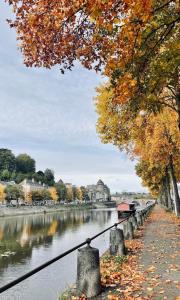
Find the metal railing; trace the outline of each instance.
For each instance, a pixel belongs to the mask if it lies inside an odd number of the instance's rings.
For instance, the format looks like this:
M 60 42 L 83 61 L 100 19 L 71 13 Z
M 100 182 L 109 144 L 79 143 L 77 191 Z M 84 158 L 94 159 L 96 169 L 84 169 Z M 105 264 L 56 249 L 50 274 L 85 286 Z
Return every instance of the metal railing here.
M 116 227 L 120 224 L 129 219 L 131 215 L 130 215 L 126 218 L 125 218 L 118 222 L 105 229 L 99 233 L 90 238 L 87 239 L 83 242 L 68 250 L 64 252 L 52 259 L 34 269 L 18 278 L 8 283 L 2 287 L 0 287 L 0 293 L 2 293 L 28 278 L 42 270 L 50 265 L 64 257 L 73 252 L 81 247 L 85 245 L 89 245 L 91 242 L 91 241 L 95 239 L 106 232 L 114 227 Z

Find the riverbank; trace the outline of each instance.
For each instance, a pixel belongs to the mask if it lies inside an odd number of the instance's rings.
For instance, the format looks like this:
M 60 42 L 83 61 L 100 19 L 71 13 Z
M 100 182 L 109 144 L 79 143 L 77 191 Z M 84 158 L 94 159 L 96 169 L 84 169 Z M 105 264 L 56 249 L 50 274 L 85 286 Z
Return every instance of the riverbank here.
M 20 216 L 27 215 L 42 214 L 58 212 L 73 210 L 86 209 L 94 209 L 93 205 L 83 205 L 81 206 L 71 206 L 64 207 L 66 206 L 46 207 L 20 207 L 22 208 L 15 207 L 11 207 L 0 209 L 0 217 L 13 216 Z
M 102 203 L 84 203 L 80 205 L 58 205 L 50 207 L 44 206 L 37 207 L 39 206 L 31 207 L 6 207 L 0 208 L 0 219 L 1 217 L 12 216 L 20 216 L 27 215 L 42 214 L 58 212 L 74 210 L 94 209 L 105 208 L 112 208 L 116 207 L 116 206 L 115 202 L 106 202 Z

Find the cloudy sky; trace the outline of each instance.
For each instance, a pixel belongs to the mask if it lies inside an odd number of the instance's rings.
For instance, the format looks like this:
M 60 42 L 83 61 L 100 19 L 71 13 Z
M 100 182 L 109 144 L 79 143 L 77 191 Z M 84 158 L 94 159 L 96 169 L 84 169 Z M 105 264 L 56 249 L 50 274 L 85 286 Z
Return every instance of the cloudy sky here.
M 125 190 L 134 191 L 141 191 L 145 189 L 141 186 L 139 178 L 134 174 L 134 163 L 128 160 L 126 156 L 118 151 L 114 146 L 101 144 L 96 132 L 95 126 L 97 118 L 93 101 L 95 94 L 95 87 L 104 80 L 95 73 L 78 66 L 72 71 L 62 76 L 58 68 L 50 70 L 30 68 L 23 66 L 21 53 L 17 49 L 17 44 L 14 30 L 9 28 L 6 20 L 10 15 L 10 8 L 1 0 L 0 5 L 0 103 L 1 110 L 0 125 L 0 147 L 11 149 L 16 154 L 28 152 L 36 161 L 37 169 L 51 168 L 55 171 L 56 179 L 61 178 L 66 182 L 71 182 L 78 185 L 84 185 L 94 183 L 100 178 L 110 187 L 113 192 Z

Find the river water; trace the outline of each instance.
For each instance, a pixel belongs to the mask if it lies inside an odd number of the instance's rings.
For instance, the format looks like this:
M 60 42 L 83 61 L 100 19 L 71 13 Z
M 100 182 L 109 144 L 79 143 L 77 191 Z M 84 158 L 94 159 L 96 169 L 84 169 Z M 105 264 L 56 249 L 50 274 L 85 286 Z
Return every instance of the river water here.
M 0 287 L 56 256 L 74 246 L 84 241 L 85 239 L 94 235 L 117 221 L 117 212 L 113 209 L 103 209 L 101 210 L 78 210 L 54 213 L 43 215 L 38 215 L 11 217 L 0 218 Z M 0 295 L 0 300 L 57 300 L 60 294 L 74 283 L 76 279 L 76 273 L 77 251 L 76 251 L 56 262 L 28 279 L 5 292 Z M 91 245 L 100 249 L 100 254 L 107 250 L 109 242 L 109 232 L 106 233 L 94 240 Z

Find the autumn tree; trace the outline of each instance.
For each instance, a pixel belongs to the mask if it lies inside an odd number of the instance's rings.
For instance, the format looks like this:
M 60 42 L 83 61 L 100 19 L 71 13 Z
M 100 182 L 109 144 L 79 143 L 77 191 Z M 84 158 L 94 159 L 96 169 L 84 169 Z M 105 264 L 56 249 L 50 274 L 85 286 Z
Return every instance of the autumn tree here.
M 153 197 L 158 198 L 161 204 L 170 210 L 174 210 L 173 203 L 170 192 L 170 185 L 171 185 L 169 173 L 167 167 L 165 171 L 161 164 L 158 164 L 152 165 L 147 161 L 143 161 L 141 158 L 140 161 L 135 165 L 136 174 L 140 177 L 142 181 L 142 185 L 148 188 L 149 191 Z
M 81 186 L 80 188 L 82 197 L 82 201 L 90 201 L 90 199 L 88 195 L 87 188 L 86 190 L 85 186 Z
M 70 185 L 66 186 L 67 192 L 66 196 L 69 203 L 70 202 L 73 200 L 73 191 L 72 186 L 68 186 Z
M 35 190 L 31 192 L 31 198 L 33 202 L 39 202 L 47 200 L 51 200 L 52 199 L 51 196 L 50 191 L 46 189 L 41 189 L 43 190 Z
M 0 202 L 3 202 L 5 199 L 5 186 L 1 184 L 0 185 Z
M 25 194 L 25 201 L 27 201 L 29 203 L 33 202 L 32 201 L 32 194 L 33 193 L 29 192 Z
M 117 104 L 114 100 L 114 94 L 115 90 L 110 84 L 106 84 L 97 88 L 97 95 L 95 101 L 96 106 L 96 110 L 98 114 L 97 131 L 103 143 L 111 143 L 120 148 L 127 151 L 131 144 L 132 138 L 131 132 L 136 124 L 135 119 L 136 121 L 136 114 L 133 114 L 130 108 L 129 103 Z
M 24 61 L 27 66 L 33 66 L 50 68 L 55 65 L 59 64 L 63 73 L 65 69 L 71 69 L 77 59 L 87 68 L 103 71 L 115 88 L 114 99 L 117 103 L 129 102 L 133 110 L 137 112 L 143 109 L 156 112 L 165 106 L 171 106 L 180 114 L 180 95 L 178 66 L 180 58 L 178 44 L 180 36 L 179 25 L 179 6 L 177 0 L 161 0 L 157 1 L 145 0 L 120 1 L 116 0 L 110 1 L 98 0 L 94 1 L 90 0 L 68 1 L 59 2 L 50 0 L 34 2 L 33 0 L 5 0 L 14 7 L 15 21 L 9 21 L 11 26 L 16 28 L 17 36 L 20 42 L 20 47 L 24 56 Z M 168 96 L 163 94 L 168 90 Z
M 5 197 L 8 202 L 10 202 L 12 200 L 17 200 L 17 203 L 19 199 L 24 199 L 24 194 L 21 187 L 18 185 L 14 185 L 16 184 L 10 185 L 10 184 L 6 186 L 5 191 L 6 197 Z
M 51 198 L 54 202 L 57 202 L 58 198 L 58 195 L 55 187 L 51 187 L 49 190 Z
M 77 187 L 76 192 L 76 196 L 78 200 L 82 201 L 83 199 L 83 195 L 81 187 Z
M 67 190 L 66 185 L 62 182 L 64 181 L 60 180 L 56 183 L 55 182 L 55 186 L 58 197 L 58 201 L 64 201 L 67 197 Z
M 52 196 L 50 190 L 43 188 L 45 189 L 43 189 L 40 191 L 38 192 L 42 195 L 42 199 L 45 200 L 51 200 L 52 198 Z
M 180 201 L 177 184 L 177 180 L 180 180 L 180 163 L 179 165 L 180 157 L 180 133 L 178 129 L 177 115 L 174 111 L 166 108 L 160 114 L 148 116 L 140 117 L 136 120 L 137 127 L 132 129 L 132 133 L 134 141 L 135 141 L 134 146 L 133 153 L 138 156 L 143 160 L 149 163 L 150 167 L 154 166 L 159 168 L 163 174 L 162 178 L 162 182 L 163 186 L 168 187 L 168 175 L 170 175 L 172 184 L 172 189 L 174 193 L 174 201 L 175 211 L 177 215 L 180 215 Z
M 118 147 L 120 150 L 124 150 L 132 157 L 140 158 L 141 164 L 141 173 L 144 177 L 143 181 L 150 189 L 152 193 L 156 192 L 160 192 L 161 186 L 167 186 L 170 180 L 173 184 L 175 194 L 175 206 L 177 214 L 179 210 L 179 197 L 177 187 L 177 180 L 180 180 L 179 176 L 180 146 L 180 135 L 177 124 L 178 124 L 178 115 L 173 109 L 165 107 L 161 113 L 156 114 L 145 111 L 142 112 L 137 116 L 131 112 L 129 103 L 124 103 L 117 106 L 113 99 L 114 89 L 109 85 L 99 87 L 96 102 L 97 111 L 99 115 L 97 126 L 97 129 L 100 135 L 101 139 L 104 143 L 111 143 Z M 154 181 L 152 175 L 154 172 L 158 172 L 154 176 Z M 169 207 L 171 202 L 170 198 L 168 195 Z M 166 190 L 169 194 L 170 187 Z M 171 180 L 167 179 L 170 175 Z
M 74 184 L 72 187 L 72 196 L 73 200 L 79 199 L 78 198 L 78 189 Z
M 32 203 L 33 202 L 38 202 L 43 200 L 43 196 L 41 192 L 37 190 L 35 190 L 31 192 Z

